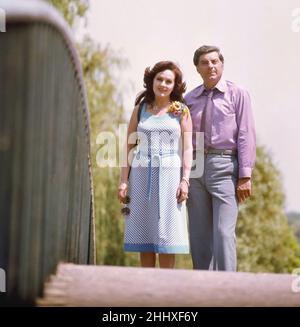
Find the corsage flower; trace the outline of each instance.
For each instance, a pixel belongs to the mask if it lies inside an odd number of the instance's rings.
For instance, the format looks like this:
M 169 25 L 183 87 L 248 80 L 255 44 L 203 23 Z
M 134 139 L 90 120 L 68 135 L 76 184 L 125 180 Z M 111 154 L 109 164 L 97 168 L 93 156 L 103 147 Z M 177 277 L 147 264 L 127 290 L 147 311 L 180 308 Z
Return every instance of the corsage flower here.
M 178 101 L 173 101 L 169 107 L 168 112 L 172 113 L 173 115 L 177 117 L 177 116 L 184 117 L 184 116 L 189 114 L 189 111 L 187 107 L 182 103 Z

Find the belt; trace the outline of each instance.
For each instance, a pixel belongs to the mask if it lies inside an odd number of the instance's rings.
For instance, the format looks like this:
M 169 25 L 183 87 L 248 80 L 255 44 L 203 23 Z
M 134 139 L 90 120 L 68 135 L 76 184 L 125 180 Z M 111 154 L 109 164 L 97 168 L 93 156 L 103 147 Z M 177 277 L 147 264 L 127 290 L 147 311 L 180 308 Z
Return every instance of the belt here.
M 204 153 L 205 155 L 209 154 L 213 154 L 226 155 L 234 156 L 238 153 L 236 152 L 238 151 L 234 150 L 216 149 L 213 149 L 209 148 L 211 149 L 204 149 Z
M 177 152 L 172 151 L 168 152 L 160 153 L 162 152 L 154 152 L 153 154 L 151 150 L 147 152 L 145 151 L 140 151 L 140 154 L 146 156 L 150 159 L 149 162 L 148 168 L 147 195 L 149 202 L 151 197 L 152 182 L 153 184 L 152 177 L 152 168 L 153 164 L 152 161 L 156 159 L 158 159 L 159 177 L 159 182 L 158 180 L 159 186 L 159 198 L 162 192 L 160 191 L 161 177 L 162 158 L 177 155 Z

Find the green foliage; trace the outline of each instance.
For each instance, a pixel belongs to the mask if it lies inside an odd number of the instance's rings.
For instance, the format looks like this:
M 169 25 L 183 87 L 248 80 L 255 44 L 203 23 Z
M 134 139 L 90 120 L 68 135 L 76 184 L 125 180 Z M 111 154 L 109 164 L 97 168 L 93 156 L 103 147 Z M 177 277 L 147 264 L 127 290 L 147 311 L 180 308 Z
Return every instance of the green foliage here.
M 60 11 L 70 26 L 73 26 L 74 22 L 75 22 L 76 18 L 83 17 L 88 9 L 89 5 L 87 0 L 47 0 Z
M 117 73 L 126 66 L 126 61 L 121 59 L 109 48 L 103 48 L 88 37 L 85 37 L 81 43 L 77 45 L 82 65 L 89 106 L 91 129 L 91 154 L 93 175 L 96 229 L 97 264 L 122 265 L 128 264 L 137 265 L 137 255 L 125 254 L 123 250 L 123 217 L 120 213 L 120 205 L 117 199 L 117 190 L 119 175 L 119 168 L 99 168 L 96 161 L 97 152 L 101 146 L 96 144 L 97 135 L 101 132 L 108 131 L 115 132 L 119 125 L 123 120 L 124 108 L 123 110 L 121 91 L 116 77 Z M 49 1 L 60 10 L 71 26 L 77 17 L 83 17 L 86 11 L 87 7 L 82 5 L 87 1 L 54 0 Z M 79 8 L 78 12 L 70 10 L 70 3 L 75 3 Z
M 287 214 L 289 225 L 291 226 L 295 233 L 299 244 L 300 242 L 300 213 L 292 212 L 291 212 Z
M 89 103 L 91 118 L 92 139 L 94 140 L 97 134 L 101 131 L 115 131 L 119 123 L 121 123 L 123 119 L 123 112 L 121 90 L 117 89 L 118 82 L 116 78 L 113 74 L 113 70 L 120 71 L 125 65 L 125 61 L 118 58 L 111 49 L 107 48 L 103 49 L 91 39 L 86 36 L 78 47 L 81 61 Z
M 253 173 L 253 196 L 241 206 L 237 226 L 238 269 L 241 271 L 250 271 L 257 272 L 261 271 L 272 272 L 290 272 L 295 268 L 300 266 L 300 258 L 299 260 L 300 249 L 292 229 L 288 225 L 287 218 L 284 212 L 284 194 L 282 190 L 281 178 L 280 174 L 273 164 L 270 156 L 268 155 L 263 147 L 258 147 L 256 166 Z
M 128 261 L 125 256 L 123 249 L 123 218 L 120 213 L 120 205 L 117 198 L 117 190 L 119 175 L 119 168 L 113 168 L 107 167 L 99 168 L 96 161 L 97 153 L 102 146 L 96 144 L 96 140 L 99 133 L 104 132 L 112 132 L 116 133 L 118 126 L 123 120 L 123 114 L 124 110 L 122 104 L 121 90 L 117 89 L 118 84 L 113 74 L 114 71 L 118 71 L 124 67 L 125 62 L 121 60 L 108 48 L 103 49 L 98 45 L 93 42 L 90 38 L 86 37 L 78 47 L 81 59 L 88 99 L 91 121 L 91 153 L 93 172 L 96 225 L 97 245 L 97 263 L 111 265 L 125 265 Z

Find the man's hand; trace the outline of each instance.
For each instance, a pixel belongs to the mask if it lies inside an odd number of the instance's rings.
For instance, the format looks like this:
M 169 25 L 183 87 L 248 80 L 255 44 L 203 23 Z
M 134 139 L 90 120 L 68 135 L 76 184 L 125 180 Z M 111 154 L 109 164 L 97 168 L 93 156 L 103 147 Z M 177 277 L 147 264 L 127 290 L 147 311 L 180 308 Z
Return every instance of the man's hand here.
M 241 178 L 238 180 L 237 187 L 237 196 L 239 203 L 243 202 L 244 201 L 249 197 L 251 196 L 251 178 Z

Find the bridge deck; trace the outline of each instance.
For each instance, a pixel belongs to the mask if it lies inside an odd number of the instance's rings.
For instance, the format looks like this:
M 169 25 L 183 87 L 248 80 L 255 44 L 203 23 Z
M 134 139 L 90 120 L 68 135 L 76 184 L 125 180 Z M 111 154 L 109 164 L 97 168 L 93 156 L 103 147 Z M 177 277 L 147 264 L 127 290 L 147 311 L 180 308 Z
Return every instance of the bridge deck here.
M 59 264 L 56 275 L 51 277 L 45 288 L 44 297 L 37 301 L 37 305 L 42 306 L 146 306 L 165 306 L 169 307 L 176 306 L 181 307 L 187 306 L 191 307 L 210 306 L 300 306 L 300 292 L 292 292 L 292 285 L 295 277 L 287 274 L 253 273 L 243 273 L 179 270 L 126 267 L 98 266 L 88 266 L 69 264 Z

